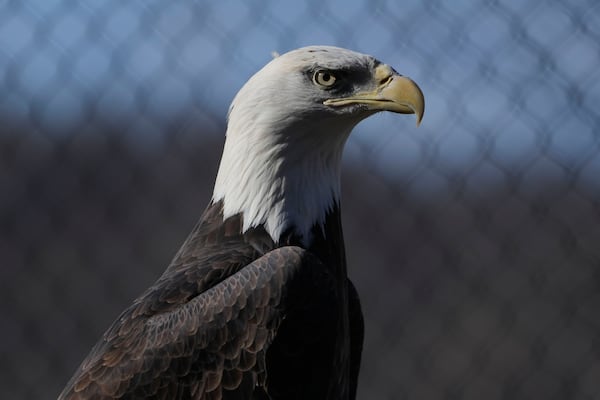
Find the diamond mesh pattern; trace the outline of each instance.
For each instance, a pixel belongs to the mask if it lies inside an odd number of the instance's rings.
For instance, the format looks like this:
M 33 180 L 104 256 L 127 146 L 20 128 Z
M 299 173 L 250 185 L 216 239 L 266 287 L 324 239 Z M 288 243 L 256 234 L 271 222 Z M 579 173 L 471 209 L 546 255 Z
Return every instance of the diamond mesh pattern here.
M 350 273 L 362 297 L 367 328 L 359 395 L 363 399 L 600 399 L 600 171 L 600 7 L 596 1 L 483 1 L 479 2 L 395 1 L 218 2 L 82 0 L 0 0 L 0 386 L 4 399 L 54 398 L 98 337 L 121 310 L 160 274 L 208 202 L 221 150 L 227 106 L 239 87 L 270 58 L 270 51 L 282 52 L 308 44 L 334 44 L 374 55 L 417 81 L 427 97 L 425 121 L 417 131 L 412 118 L 381 114 L 361 123 L 348 143 L 344 166 L 343 209 Z

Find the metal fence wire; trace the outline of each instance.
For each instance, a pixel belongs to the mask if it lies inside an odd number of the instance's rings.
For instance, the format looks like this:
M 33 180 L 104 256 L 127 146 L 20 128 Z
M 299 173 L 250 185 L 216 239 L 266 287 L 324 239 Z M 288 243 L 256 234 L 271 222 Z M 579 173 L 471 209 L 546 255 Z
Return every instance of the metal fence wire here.
M 118 313 L 159 276 L 208 202 L 223 142 L 227 106 L 240 86 L 276 52 L 311 44 L 332 44 L 371 54 L 417 81 L 426 95 L 427 109 L 423 125 L 416 130 L 414 119 L 390 114 L 374 116 L 357 127 L 346 148 L 342 203 L 350 274 L 360 293 L 366 318 L 366 336 L 358 398 L 366 399 L 600 399 L 600 3 L 591 0 L 565 1 L 308 1 L 304 2 L 232 1 L 0 0 L 0 391 L 4 399 L 54 399 L 85 355 Z

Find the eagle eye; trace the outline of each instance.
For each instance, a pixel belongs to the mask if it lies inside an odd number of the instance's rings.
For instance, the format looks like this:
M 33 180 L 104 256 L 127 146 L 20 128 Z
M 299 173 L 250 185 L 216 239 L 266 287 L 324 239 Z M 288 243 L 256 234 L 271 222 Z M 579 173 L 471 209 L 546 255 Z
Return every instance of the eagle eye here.
M 314 73 L 313 78 L 313 82 L 318 85 L 325 87 L 329 87 L 333 86 L 336 82 L 337 78 L 336 78 L 335 74 L 330 71 L 326 70 L 319 70 Z

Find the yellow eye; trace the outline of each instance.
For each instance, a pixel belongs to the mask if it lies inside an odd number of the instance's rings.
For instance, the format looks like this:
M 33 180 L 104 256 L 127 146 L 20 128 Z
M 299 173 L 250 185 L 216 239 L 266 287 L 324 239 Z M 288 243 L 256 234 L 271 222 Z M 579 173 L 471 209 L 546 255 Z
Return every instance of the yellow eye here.
M 326 70 L 321 70 L 314 73 L 313 79 L 314 83 L 318 84 L 318 85 L 326 87 L 330 87 L 334 85 L 337 79 L 335 75 L 331 72 Z

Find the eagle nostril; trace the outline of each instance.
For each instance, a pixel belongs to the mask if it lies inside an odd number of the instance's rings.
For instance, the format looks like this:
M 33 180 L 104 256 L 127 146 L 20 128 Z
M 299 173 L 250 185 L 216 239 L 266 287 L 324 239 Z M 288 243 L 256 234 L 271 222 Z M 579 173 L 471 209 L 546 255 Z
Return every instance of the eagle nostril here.
M 389 84 L 389 83 L 392 79 L 392 75 L 390 75 L 386 77 L 382 79 L 381 78 L 380 85 L 385 85 Z

